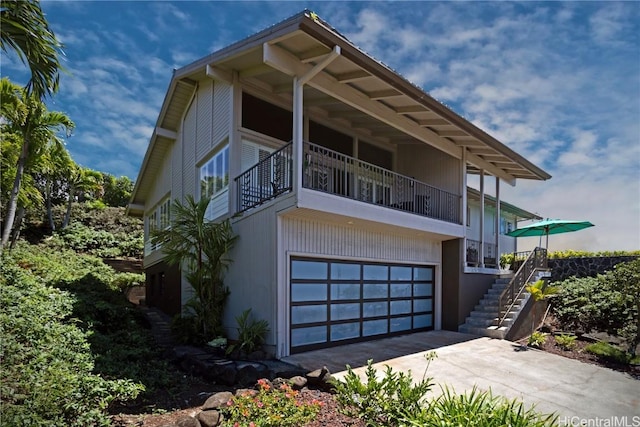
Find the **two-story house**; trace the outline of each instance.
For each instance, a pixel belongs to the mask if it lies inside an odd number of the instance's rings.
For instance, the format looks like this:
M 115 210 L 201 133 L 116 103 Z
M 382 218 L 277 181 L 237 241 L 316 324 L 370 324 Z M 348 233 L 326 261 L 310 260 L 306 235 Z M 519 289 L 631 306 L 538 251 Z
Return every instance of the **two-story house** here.
M 230 218 L 238 240 L 231 254 L 233 262 L 224 281 L 231 291 L 225 315 L 225 325 L 233 336 L 236 316 L 249 307 L 255 317 L 271 323 L 266 345 L 278 357 L 309 349 L 432 329 L 457 329 L 499 271 L 498 254 L 515 250 L 515 239 L 501 235 L 520 220 L 538 217 L 500 200 L 500 183 L 514 186 L 518 179 L 546 180 L 551 176 L 454 112 L 380 62 L 367 55 L 313 13 L 305 11 L 274 26 L 183 67 L 174 72 L 140 170 L 128 212 L 144 217 L 146 228 L 170 225 L 170 202 L 190 194 L 210 200 L 208 218 L 213 221 Z M 146 232 L 145 269 L 147 276 L 147 303 L 177 314 L 192 293 L 180 270 L 164 263 L 161 248 L 151 246 Z M 467 189 L 468 174 L 479 174 L 480 190 Z M 496 186 L 492 198 L 484 194 L 485 176 Z

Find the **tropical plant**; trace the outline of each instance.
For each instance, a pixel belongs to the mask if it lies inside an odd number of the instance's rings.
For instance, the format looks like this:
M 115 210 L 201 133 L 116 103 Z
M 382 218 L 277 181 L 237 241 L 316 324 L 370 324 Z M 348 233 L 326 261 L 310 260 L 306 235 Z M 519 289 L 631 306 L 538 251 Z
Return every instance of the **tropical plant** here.
M 547 285 L 547 284 L 544 280 L 540 279 L 535 282 L 531 283 L 524 288 L 530 294 L 534 301 L 533 309 L 532 322 L 532 334 L 535 330 L 535 323 L 537 320 L 537 314 L 538 302 L 546 300 L 556 294 L 557 294 L 558 290 L 556 287 Z
M 59 71 L 61 67 L 59 57 L 62 53 L 62 46 L 49 26 L 46 20 L 39 1 L 31 0 L 1 0 L 0 5 L 0 48 L 5 52 L 14 50 L 22 62 L 27 64 L 31 72 L 31 76 L 26 88 L 28 94 L 33 93 L 38 99 L 57 91 L 59 80 Z
M 102 187 L 102 175 L 100 172 L 74 165 L 74 167 L 70 168 L 67 178 L 68 187 L 67 194 L 67 208 L 61 228 L 65 228 L 70 222 L 72 204 L 77 194 L 86 192 L 95 191 Z
M 171 226 L 165 230 L 152 230 L 152 242 L 162 246 L 166 261 L 171 265 L 178 265 L 185 269 L 187 280 L 194 290 L 194 296 L 186 305 L 190 311 L 185 315 L 195 323 L 195 330 L 199 335 L 195 340 L 205 343 L 222 334 L 222 315 L 229 291 L 224 285 L 223 276 L 231 260 L 228 255 L 238 237 L 233 235 L 229 220 L 216 223 L 206 220 L 206 212 L 209 200 L 205 198 L 196 203 L 192 195 L 187 195 L 185 205 L 175 199 L 171 207 Z
M 380 380 L 372 360 L 368 360 L 365 372 L 365 382 L 347 364 L 347 373 L 342 381 L 334 381 L 333 385 L 336 391 L 336 398 L 342 412 L 349 416 L 363 419 L 370 426 L 397 426 L 402 425 L 404 419 L 414 417 L 422 412 L 422 401 L 433 386 L 432 378 L 426 378 L 426 369 L 421 381 L 414 383 L 411 373 L 394 372 L 391 367 L 387 366 L 383 376 Z M 428 353 L 425 357 L 427 361 L 427 369 L 431 361 L 436 357 L 436 353 Z
M 51 144 L 62 144 L 62 140 L 58 136 L 59 131 L 65 131 L 68 137 L 75 124 L 62 112 L 48 111 L 44 103 L 4 77 L 0 82 L 0 110 L 4 131 L 18 135 L 21 140 L 21 150 L 17 162 L 12 188 L 10 193 L 2 235 L 1 246 L 5 247 L 9 240 L 14 224 L 19 199 L 18 199 L 25 169 L 40 157 L 47 146 Z
M 264 342 L 266 335 L 269 331 L 269 324 L 265 319 L 256 320 L 251 317 L 251 309 L 245 309 L 240 315 L 235 318 L 238 326 L 238 338 L 236 342 L 228 346 L 226 353 L 231 354 L 236 351 L 243 352 L 248 354 L 260 349 Z

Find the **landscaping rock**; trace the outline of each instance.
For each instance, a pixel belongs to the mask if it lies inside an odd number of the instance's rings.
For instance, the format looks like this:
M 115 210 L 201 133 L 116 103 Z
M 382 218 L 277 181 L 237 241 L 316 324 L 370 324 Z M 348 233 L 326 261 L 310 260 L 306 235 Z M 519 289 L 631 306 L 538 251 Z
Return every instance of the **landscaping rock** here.
M 299 376 L 295 376 L 289 379 L 289 383 L 294 390 L 300 390 L 306 386 L 308 382 L 308 381 L 305 377 Z
M 246 364 L 238 369 L 236 375 L 235 380 L 238 385 L 245 387 L 256 383 L 260 376 L 258 369 L 254 366 L 250 364 Z
M 206 400 L 202 407 L 202 411 L 216 410 L 225 405 L 226 405 L 229 400 L 232 399 L 233 395 L 231 392 L 225 392 L 220 392 L 213 395 Z
M 325 365 L 323 368 L 310 372 L 306 374 L 306 378 L 309 386 L 325 391 L 330 391 L 333 387 L 331 381 L 334 379 Z
M 179 417 L 175 422 L 176 427 L 201 427 L 201 425 L 199 421 L 195 418 L 186 415 Z
M 222 418 L 220 414 L 217 410 L 207 410 L 199 413 L 197 417 L 202 427 L 214 427 L 218 426 L 221 422 Z

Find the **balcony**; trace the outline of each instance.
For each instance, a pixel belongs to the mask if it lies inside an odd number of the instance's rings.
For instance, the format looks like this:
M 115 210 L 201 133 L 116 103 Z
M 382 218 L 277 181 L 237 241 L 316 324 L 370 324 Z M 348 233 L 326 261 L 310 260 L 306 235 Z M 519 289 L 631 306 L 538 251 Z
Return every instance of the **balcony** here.
M 479 259 L 480 255 L 480 249 L 481 242 L 476 240 L 468 239 L 466 241 L 466 262 L 468 266 L 477 267 L 482 266 L 489 268 L 499 268 L 498 261 L 496 254 L 497 252 L 497 248 L 494 243 L 484 242 L 483 250 L 484 256 L 484 262 L 481 264 Z
M 411 178 L 309 142 L 303 142 L 302 187 L 358 201 L 457 224 L 461 224 L 460 213 L 460 196 L 437 188 Z M 237 212 L 243 212 L 293 190 L 293 169 L 292 144 L 289 143 L 243 173 L 235 179 L 237 191 Z

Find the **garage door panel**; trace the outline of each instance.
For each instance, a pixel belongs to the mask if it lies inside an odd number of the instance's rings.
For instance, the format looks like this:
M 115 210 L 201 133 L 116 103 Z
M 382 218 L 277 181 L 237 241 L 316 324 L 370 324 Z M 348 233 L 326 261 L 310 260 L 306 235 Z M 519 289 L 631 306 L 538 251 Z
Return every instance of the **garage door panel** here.
M 433 329 L 433 267 L 398 264 L 291 258 L 291 304 L 290 308 L 291 326 L 291 353 L 404 333 Z

